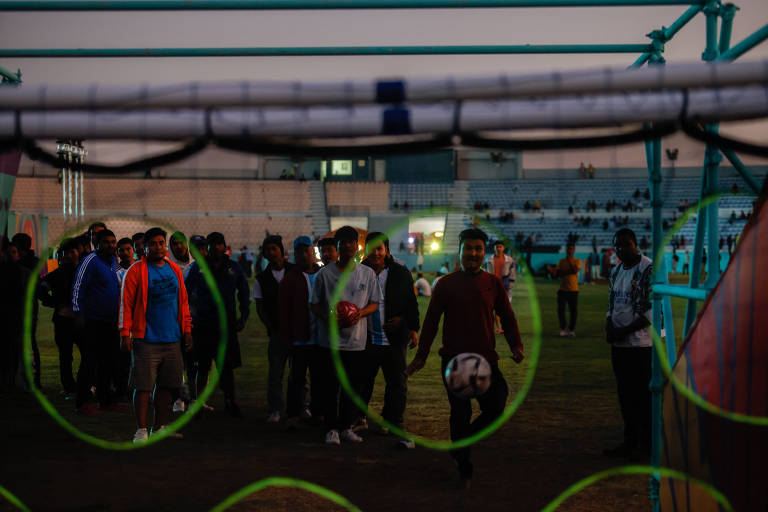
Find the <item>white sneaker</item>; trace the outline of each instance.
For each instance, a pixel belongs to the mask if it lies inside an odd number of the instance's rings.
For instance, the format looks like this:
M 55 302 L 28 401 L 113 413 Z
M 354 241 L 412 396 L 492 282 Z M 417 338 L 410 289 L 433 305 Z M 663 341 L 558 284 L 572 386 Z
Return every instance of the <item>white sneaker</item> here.
M 561 331 L 560 329 L 559 336 L 562 337 L 566 337 L 568 335 L 568 331 L 567 331 L 563 329 Z
M 168 438 L 177 439 L 182 439 L 184 438 L 183 434 L 182 434 L 178 432 L 173 432 L 167 435 Z M 153 429 L 152 434 L 153 435 L 159 434 L 161 431 L 166 430 L 166 426 L 162 425 L 156 430 Z
M 148 441 L 149 437 L 149 433 L 147 428 L 138 428 L 133 438 L 132 442 L 137 444 L 142 443 Z
M 399 442 L 398 447 L 402 449 L 406 449 L 411 450 L 415 449 L 415 444 L 413 440 L 409 439 L 401 439 Z
M 280 421 L 280 412 L 278 411 L 272 411 L 268 416 L 266 420 L 267 423 L 279 423 Z
M 175 412 L 184 412 L 186 409 L 186 405 L 183 400 L 180 398 L 173 403 L 172 411 Z
M 347 429 L 342 431 L 340 435 L 340 439 L 346 442 L 350 442 L 359 443 L 363 442 L 363 438 L 358 435 L 351 429 Z
M 326 434 L 325 443 L 331 445 L 340 445 L 340 442 L 339 433 L 337 430 L 333 429 L 334 430 L 331 430 Z

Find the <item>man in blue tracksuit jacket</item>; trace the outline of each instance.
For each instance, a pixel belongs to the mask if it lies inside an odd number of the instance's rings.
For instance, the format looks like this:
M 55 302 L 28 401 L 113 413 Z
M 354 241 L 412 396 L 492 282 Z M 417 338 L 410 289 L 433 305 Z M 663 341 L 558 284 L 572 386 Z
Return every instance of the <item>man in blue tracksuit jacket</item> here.
M 120 280 L 118 276 L 119 265 L 115 255 L 117 242 L 114 233 L 105 229 L 96 233 L 96 250 L 85 257 L 79 264 L 72 289 L 72 309 L 76 316 L 76 322 L 84 328 L 81 350 L 82 361 L 77 384 L 77 413 L 91 415 L 100 413 L 89 402 L 91 385 L 95 380 L 97 389 L 97 398 L 101 409 L 115 410 L 120 408 L 114 401 L 110 383 L 114 380 L 118 393 L 124 392 L 127 385 L 127 376 L 116 374 L 119 357 L 119 343 L 118 316 L 120 300 Z

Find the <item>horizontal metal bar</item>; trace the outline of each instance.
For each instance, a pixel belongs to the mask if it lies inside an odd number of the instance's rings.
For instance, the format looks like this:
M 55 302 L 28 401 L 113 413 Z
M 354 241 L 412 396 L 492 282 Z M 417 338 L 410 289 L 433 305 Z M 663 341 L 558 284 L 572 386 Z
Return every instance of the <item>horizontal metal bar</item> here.
M 768 24 L 767 24 L 749 36 L 720 55 L 716 60 L 723 61 L 734 60 L 750 50 L 757 45 L 768 39 Z
M 704 5 L 707 0 L 324 0 L 159 0 L 155 1 L 141 0 L 93 0 L 76 0 L 64 1 L 52 0 L 50 1 L 0 1 L 0 11 L 120 11 L 195 10 L 319 10 L 342 9 L 400 9 L 465 8 L 544 7 L 600 7 L 682 5 Z
M 19 74 L 15 73 L 7 69 L 0 67 L 0 77 L 4 78 L 8 81 L 15 84 L 20 82 L 20 78 Z
M 651 46 L 647 44 L 559 44 L 555 45 L 490 45 L 468 46 L 343 46 L 321 47 L 246 47 L 214 48 L 161 48 L 65 49 L 0 49 L 0 58 L 109 58 L 184 57 L 231 57 L 336 56 L 377 55 L 446 55 L 471 54 L 566 54 L 589 53 L 635 53 L 648 51 Z
M 654 294 L 665 295 L 703 301 L 705 300 L 710 290 L 705 288 L 690 288 L 686 285 L 657 284 L 652 286 Z

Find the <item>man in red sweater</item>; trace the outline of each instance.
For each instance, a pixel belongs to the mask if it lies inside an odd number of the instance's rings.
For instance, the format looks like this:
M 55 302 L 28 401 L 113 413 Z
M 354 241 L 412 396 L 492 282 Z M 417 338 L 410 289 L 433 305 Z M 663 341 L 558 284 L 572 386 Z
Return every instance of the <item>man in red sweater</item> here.
M 456 355 L 467 352 L 479 353 L 487 359 L 492 369 L 492 380 L 489 389 L 482 395 L 476 398 L 482 411 L 475 421 L 471 422 L 472 408 L 470 399 L 459 398 L 447 391 L 450 407 L 450 434 L 453 441 L 466 438 L 481 430 L 494 421 L 504 410 L 508 393 L 507 384 L 498 367 L 498 355 L 495 349 L 494 314 L 499 316 L 504 334 L 512 352 L 512 359 L 519 364 L 525 357 L 516 319 L 500 279 L 493 274 L 483 271 L 487 235 L 480 229 L 466 229 L 459 234 L 461 270 L 442 277 L 433 291 L 421 332 L 418 352 L 406 370 L 408 376 L 423 368 L 439 326 L 440 317 L 445 315 L 443 330 L 443 345 L 438 352 L 442 358 L 441 375 L 449 362 Z M 473 467 L 470 461 L 470 448 L 452 450 L 451 455 L 457 466 L 462 483 L 465 488 L 470 488 L 473 474 Z

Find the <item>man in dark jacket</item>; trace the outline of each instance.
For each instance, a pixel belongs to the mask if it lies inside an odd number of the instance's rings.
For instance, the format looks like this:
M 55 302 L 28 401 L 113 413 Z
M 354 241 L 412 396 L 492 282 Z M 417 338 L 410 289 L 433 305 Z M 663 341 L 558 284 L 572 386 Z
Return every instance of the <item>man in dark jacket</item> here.
M 413 348 L 417 344 L 419 325 L 419 315 L 412 277 L 407 268 L 395 262 L 389 251 L 389 241 L 382 232 L 370 232 L 366 238 L 366 250 L 367 258 L 361 263 L 373 269 L 376 274 L 384 299 L 375 313 L 369 317 L 368 326 L 369 337 L 366 349 L 370 365 L 367 384 L 364 389 L 362 398 L 368 404 L 372 395 L 376 375 L 381 367 L 386 383 L 382 417 L 395 426 L 402 427 L 404 410 L 406 405 L 407 379 L 405 375 L 407 347 Z M 410 440 L 404 439 L 399 444 L 404 448 L 413 449 L 415 444 Z
M 280 342 L 278 303 L 278 287 L 285 275 L 286 271 L 291 269 L 292 264 L 285 262 L 285 252 L 281 237 L 277 235 L 270 235 L 265 238 L 262 244 L 262 252 L 269 262 L 265 270 L 258 274 L 253 285 L 253 297 L 259 317 L 266 328 L 269 339 L 268 350 L 268 360 L 269 364 L 267 396 L 269 413 L 267 419 L 268 423 L 279 423 L 283 405 L 282 384 L 285 366 L 290 351 Z
M 85 329 L 80 347 L 82 359 L 77 382 L 77 410 L 79 414 L 92 415 L 100 413 L 89 403 L 91 383 L 97 381 L 97 398 L 102 409 L 121 411 L 125 409 L 114 402 L 114 397 L 111 391 L 111 382 L 121 380 L 115 377 L 119 355 L 118 313 L 120 301 L 120 281 L 118 273 L 120 268 L 116 256 L 117 241 L 113 232 L 107 229 L 96 232 L 96 250 L 81 260 L 77 269 L 72 289 L 72 309 L 75 315 L 76 327 Z M 127 377 L 123 387 L 123 393 L 127 385 Z
M 25 285 L 29 275 L 29 271 L 20 265 L 16 259 L 10 257 L 11 247 L 6 237 L 0 235 L 0 323 L 3 327 L 3 334 L 0 338 L 0 393 L 14 391 L 16 387 L 16 377 L 20 362 L 22 342 L 22 330 L 24 310 Z
M 208 235 L 208 255 L 206 260 L 216 282 L 223 301 L 226 314 L 228 336 L 226 352 L 223 366 L 219 369 L 220 377 L 219 384 L 225 395 L 225 408 L 233 417 L 243 417 L 240 409 L 235 400 L 235 387 L 234 370 L 242 365 L 237 333 L 243 330 L 249 314 L 249 287 L 243 271 L 240 266 L 226 256 L 226 244 L 223 234 L 215 232 Z M 193 327 L 192 331 L 194 358 L 197 363 L 197 373 L 194 386 L 190 383 L 191 394 L 194 399 L 205 388 L 212 361 L 216 360 L 221 335 L 219 327 L 219 318 L 217 306 L 212 294 L 204 280 L 199 266 L 196 261 L 191 267 L 186 279 L 186 285 Z M 240 313 L 239 320 L 237 316 L 238 304 Z
M 317 408 L 313 411 L 308 407 L 306 374 L 309 370 L 312 385 L 319 389 L 319 381 L 322 377 L 319 371 L 315 319 L 309 308 L 309 298 L 316 271 L 314 249 L 311 239 L 305 235 L 294 239 L 294 265 L 280 283 L 278 293 L 279 327 L 281 343 L 290 350 L 290 370 L 288 382 L 286 416 L 288 428 L 294 428 L 299 419 L 311 419 Z
M 22 268 L 26 269 L 25 276 L 25 291 L 30 278 L 37 269 L 39 258 L 35 256 L 34 250 L 32 248 L 32 239 L 27 233 L 16 233 L 11 240 L 11 248 L 15 249 L 18 256 L 18 263 Z M 33 359 L 32 363 L 34 384 L 38 389 L 41 388 L 41 367 L 40 354 L 37 343 L 36 334 L 39 306 L 36 299 L 33 303 L 31 333 L 31 346 Z
M 71 299 L 71 290 L 79 260 L 79 255 L 77 249 L 77 242 L 73 239 L 65 239 L 61 244 L 58 251 L 58 259 L 59 265 L 57 269 L 43 277 L 38 287 L 37 295 L 43 306 L 53 308 L 54 339 L 59 352 L 60 380 L 68 399 L 76 397 L 77 385 L 72 373 L 73 353 L 73 348 L 76 344 L 79 350 L 81 332 L 76 328 Z

